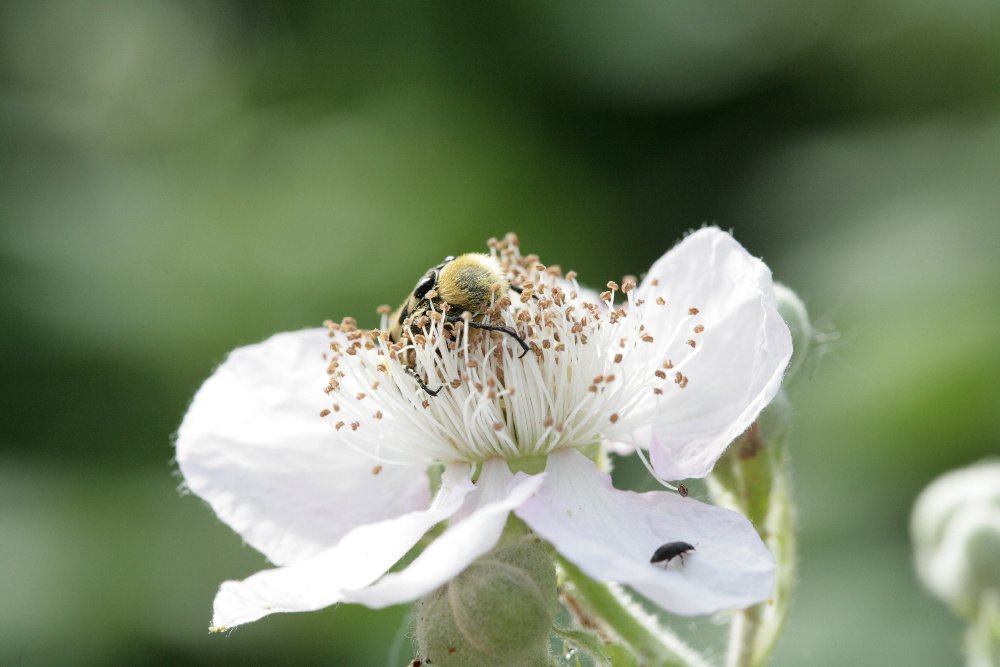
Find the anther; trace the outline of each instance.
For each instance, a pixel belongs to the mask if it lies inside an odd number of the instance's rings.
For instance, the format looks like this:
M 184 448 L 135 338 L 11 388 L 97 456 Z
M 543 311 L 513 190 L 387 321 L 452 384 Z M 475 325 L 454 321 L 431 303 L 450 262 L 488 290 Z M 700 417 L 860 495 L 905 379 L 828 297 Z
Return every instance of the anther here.
M 694 327 L 693 330 L 696 333 L 700 333 L 704 331 L 704 326 L 700 324 Z
M 371 474 L 374 475 L 378 475 L 382 470 L 382 465 L 380 464 L 376 464 L 371 470 Z
M 690 315 L 697 315 L 700 311 L 697 307 L 692 307 L 688 309 L 689 316 Z

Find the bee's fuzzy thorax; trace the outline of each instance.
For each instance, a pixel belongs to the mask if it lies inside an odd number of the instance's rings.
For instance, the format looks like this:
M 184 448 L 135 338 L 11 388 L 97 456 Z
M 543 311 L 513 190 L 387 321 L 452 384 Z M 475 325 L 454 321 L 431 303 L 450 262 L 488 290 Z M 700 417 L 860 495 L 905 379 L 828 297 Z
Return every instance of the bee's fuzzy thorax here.
M 489 255 L 477 253 L 469 253 L 457 257 L 444 265 L 441 270 L 435 290 L 439 300 L 459 309 L 475 313 L 489 305 L 494 294 L 502 294 L 507 291 L 509 284 L 498 261 Z

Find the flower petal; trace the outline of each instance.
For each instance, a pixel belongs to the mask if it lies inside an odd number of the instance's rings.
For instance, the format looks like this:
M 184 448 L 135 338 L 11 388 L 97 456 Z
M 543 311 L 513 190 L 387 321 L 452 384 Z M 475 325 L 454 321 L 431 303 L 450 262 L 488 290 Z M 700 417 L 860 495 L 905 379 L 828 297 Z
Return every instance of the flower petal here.
M 451 516 L 460 509 L 465 499 L 474 489 L 470 476 L 470 467 L 464 464 L 453 464 L 447 468 L 442 478 L 442 486 L 429 509 L 410 513 L 391 519 L 359 527 L 346 534 L 337 545 L 310 558 L 284 567 L 259 572 L 242 581 L 231 581 L 223 583 L 215 599 L 213 625 L 217 628 L 229 628 L 256 620 L 272 613 L 315 610 L 343 601 L 343 590 L 363 588 L 379 578 L 411 548 L 429 528 Z
M 475 560 L 492 549 L 502 534 L 509 512 L 520 505 L 538 490 L 545 475 L 528 476 L 522 473 L 512 476 L 506 463 L 499 459 L 492 459 L 485 462 L 477 484 L 477 491 L 468 497 L 461 511 L 453 517 L 453 525 L 442 534 L 406 569 L 396 573 L 390 573 L 365 590 L 345 592 L 344 601 L 360 603 L 372 608 L 380 608 L 413 600 L 426 595 L 457 576 Z
M 727 609 L 746 607 L 766 599 L 772 592 L 774 580 L 774 561 L 751 524 L 742 515 L 669 492 L 632 493 L 613 489 L 610 477 L 575 450 L 561 450 L 548 456 L 547 475 L 540 491 L 514 511 L 539 535 L 553 544 L 559 552 L 596 580 L 626 583 L 666 610 L 683 615 L 708 614 Z M 652 555 L 660 545 L 676 541 L 691 543 L 696 549 L 685 556 L 683 564 L 675 560 L 666 567 L 649 563 Z
M 656 472 L 668 480 L 705 476 L 731 441 L 743 432 L 777 393 L 792 352 L 790 330 L 777 312 L 770 270 L 728 234 L 716 228 L 705 228 L 692 233 L 653 265 L 638 291 L 638 297 L 652 303 L 660 296 L 667 305 L 646 312 L 646 328 L 669 347 L 663 352 L 676 364 L 671 373 L 682 372 L 687 379 L 683 386 L 672 383 L 652 422 L 651 459 Z
M 373 461 L 336 440 L 331 424 L 318 416 L 328 402 L 323 390 L 328 382 L 323 356 L 329 345 L 328 333 L 320 328 L 276 335 L 263 343 L 235 349 L 198 391 L 179 430 L 176 445 L 176 459 L 189 489 L 209 502 L 219 517 L 277 565 L 303 560 L 331 546 L 352 528 L 427 506 L 430 499 L 429 483 L 423 471 L 401 466 L 386 466 L 373 475 Z

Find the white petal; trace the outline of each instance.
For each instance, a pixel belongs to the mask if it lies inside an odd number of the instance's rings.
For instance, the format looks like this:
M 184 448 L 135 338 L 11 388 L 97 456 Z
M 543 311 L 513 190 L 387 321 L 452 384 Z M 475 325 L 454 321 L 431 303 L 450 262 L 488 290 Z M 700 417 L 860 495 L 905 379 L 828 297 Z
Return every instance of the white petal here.
M 739 514 L 667 492 L 636 493 L 614 490 L 609 476 L 599 471 L 590 460 L 574 450 L 563 450 L 549 455 L 546 478 L 540 491 L 514 512 L 569 560 L 599 581 L 617 581 L 631 586 L 667 611 L 686 615 L 707 614 L 726 609 L 745 607 L 766 599 L 772 593 L 774 578 L 772 557 L 750 523 Z M 649 562 L 654 551 L 664 543 L 682 541 L 694 545 L 695 550 L 686 554 L 684 564 L 675 559 L 666 568 Z
M 377 476 L 372 473 L 374 462 L 337 441 L 329 421 L 319 418 L 320 410 L 328 406 L 326 365 L 323 356 L 330 342 L 323 328 L 276 335 L 265 342 L 234 350 L 197 393 L 177 434 L 176 458 L 189 489 L 209 502 L 219 517 L 276 564 L 287 564 L 313 555 L 335 544 L 345 533 L 355 527 L 428 506 L 430 498 L 429 483 L 422 470 L 386 465 Z
M 468 465 L 454 464 L 444 472 L 441 489 L 428 509 L 356 528 L 343 537 L 337 545 L 310 558 L 285 567 L 258 572 L 245 580 L 224 582 L 215 598 L 213 625 L 220 628 L 229 628 L 261 618 L 272 613 L 315 610 L 343 601 L 343 590 L 363 588 L 379 578 L 411 548 L 429 528 L 453 515 L 462 505 L 467 495 L 474 490 Z
M 658 474 L 669 480 L 705 476 L 731 441 L 743 432 L 777 393 L 792 352 L 790 330 L 777 312 L 770 270 L 762 261 L 753 257 L 728 234 L 716 228 L 705 228 L 691 234 L 654 264 L 637 292 L 639 297 L 653 303 L 658 296 L 666 300 L 666 307 L 647 309 L 645 324 L 654 337 L 672 338 L 665 353 L 677 364 L 690 354 L 681 371 L 690 379 L 683 389 L 671 382 L 652 427 L 651 460 Z M 688 314 L 690 307 L 698 309 L 697 315 Z M 694 328 L 700 324 L 705 329 L 698 334 Z M 686 345 L 689 339 L 695 342 L 695 349 Z
M 453 524 L 429 546 L 411 565 L 401 572 L 388 574 L 376 583 L 364 590 L 345 593 L 345 600 L 360 603 L 373 608 L 380 608 L 413 600 L 424 596 L 452 579 L 496 544 L 502 533 L 509 513 L 537 491 L 545 475 L 528 476 L 522 473 L 512 476 L 505 462 L 496 458 L 485 462 L 477 484 L 477 491 L 468 497 L 461 511 L 464 516 L 460 520 L 458 513 L 453 519 Z

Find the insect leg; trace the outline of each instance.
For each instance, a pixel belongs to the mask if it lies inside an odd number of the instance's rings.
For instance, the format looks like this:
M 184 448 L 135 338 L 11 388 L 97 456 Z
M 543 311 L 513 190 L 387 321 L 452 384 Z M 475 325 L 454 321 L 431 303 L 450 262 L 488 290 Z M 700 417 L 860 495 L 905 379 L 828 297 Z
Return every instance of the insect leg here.
M 440 393 L 441 389 L 431 390 L 422 379 L 416 369 L 410 366 L 405 366 L 405 372 L 412 377 L 413 377 L 420 387 L 428 394 L 433 397 L 435 397 Z
M 474 321 L 465 322 L 469 327 L 484 330 L 494 331 L 504 333 L 515 339 L 521 347 L 523 351 L 519 358 L 521 358 L 531 350 L 522 337 L 514 330 L 506 326 L 487 324 Z M 446 321 L 453 322 L 464 321 L 463 316 L 457 315 L 446 318 Z

